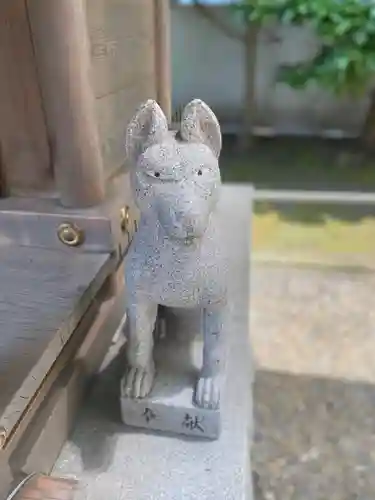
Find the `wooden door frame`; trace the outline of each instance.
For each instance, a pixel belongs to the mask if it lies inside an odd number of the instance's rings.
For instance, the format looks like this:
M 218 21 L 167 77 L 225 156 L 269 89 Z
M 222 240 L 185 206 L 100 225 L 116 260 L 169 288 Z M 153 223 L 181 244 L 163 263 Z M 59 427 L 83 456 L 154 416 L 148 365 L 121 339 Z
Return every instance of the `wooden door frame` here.
M 165 114 L 169 123 L 171 123 L 172 113 L 171 95 L 172 91 L 171 64 L 171 8 L 169 0 L 154 0 L 155 26 L 155 68 L 157 91 L 157 99 Z

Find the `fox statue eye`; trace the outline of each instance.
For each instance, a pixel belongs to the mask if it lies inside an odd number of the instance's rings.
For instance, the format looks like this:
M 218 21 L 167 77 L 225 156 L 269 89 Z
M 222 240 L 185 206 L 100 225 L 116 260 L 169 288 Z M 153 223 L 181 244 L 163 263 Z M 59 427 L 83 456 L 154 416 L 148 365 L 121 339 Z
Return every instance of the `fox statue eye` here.
M 197 172 L 198 176 L 201 176 L 203 174 L 202 169 L 199 169 Z
M 149 177 L 153 178 L 154 179 L 161 179 L 162 175 L 160 171 L 149 170 L 144 173 Z

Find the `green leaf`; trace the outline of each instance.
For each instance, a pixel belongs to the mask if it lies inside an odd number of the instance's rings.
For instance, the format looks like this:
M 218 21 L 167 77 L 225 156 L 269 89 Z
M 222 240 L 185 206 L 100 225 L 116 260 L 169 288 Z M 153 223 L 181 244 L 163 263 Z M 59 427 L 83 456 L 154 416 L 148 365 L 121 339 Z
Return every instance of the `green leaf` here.
M 308 24 L 313 28 L 323 44 L 312 59 L 306 63 L 282 68 L 277 79 L 295 88 L 303 88 L 311 83 L 316 83 L 330 90 L 338 95 L 346 94 L 359 95 L 367 90 L 369 83 L 374 79 L 375 67 L 375 7 L 372 3 L 361 0 L 239 0 L 237 6 L 247 18 L 262 25 L 266 24 L 271 19 L 275 19 L 284 24 Z
M 368 35 L 366 31 L 358 31 L 358 32 L 354 34 L 354 38 L 355 42 L 359 45 L 364 45 L 368 40 Z
M 335 28 L 336 34 L 339 36 L 341 36 L 349 32 L 351 28 L 351 24 L 349 20 L 348 19 L 344 19 L 337 23 L 337 24 Z
M 296 14 L 294 10 L 290 9 L 288 9 L 284 11 L 280 19 L 283 24 L 288 24 L 292 23 L 295 19 L 296 18 Z

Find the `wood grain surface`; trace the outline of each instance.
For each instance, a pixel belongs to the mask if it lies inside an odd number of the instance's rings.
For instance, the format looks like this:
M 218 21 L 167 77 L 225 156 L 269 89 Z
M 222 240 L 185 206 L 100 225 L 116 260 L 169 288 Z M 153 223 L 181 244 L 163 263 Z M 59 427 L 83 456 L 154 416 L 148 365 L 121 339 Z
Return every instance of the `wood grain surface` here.
M 0 251 L 0 427 L 4 428 L 8 437 L 14 425 L 18 422 L 31 399 L 63 348 L 95 295 L 112 269 L 113 261 L 108 254 L 70 254 L 54 251 L 2 245 Z
M 155 61 L 155 65 L 157 88 L 157 99 L 166 116 L 169 123 L 171 122 L 172 108 L 172 92 L 171 85 L 172 85 L 171 64 L 171 8 L 169 0 L 155 0 Z
M 6 241 L 10 244 L 60 250 L 71 254 L 75 252 L 95 252 L 99 253 L 112 252 L 120 247 L 123 254 L 135 230 L 134 221 L 139 218 L 139 212 L 135 204 L 131 190 L 129 176 L 126 172 L 111 179 L 107 184 L 108 199 L 101 206 L 82 209 L 72 209 L 61 207 L 56 196 L 49 198 L 12 197 L 0 198 L 0 241 Z M 84 232 L 84 240 L 82 245 L 73 249 L 62 244 L 58 237 L 57 232 L 59 225 L 67 222 L 72 222 Z M 128 234 L 121 229 L 121 209 L 129 206 L 129 215 Z
M 154 5 L 152 0 L 89 0 L 87 4 L 87 18 L 91 48 L 92 72 L 92 79 L 96 102 L 96 107 L 98 123 L 105 173 L 107 177 L 113 175 L 125 162 L 124 140 L 126 128 L 136 109 L 143 100 L 156 97 L 155 40 Z
M 32 43 L 25 4 L 25 0 L 3 0 L 0 4 L 1 23 L 0 28 L 0 70 L 1 74 L 0 83 L 0 132 L 1 142 L 0 161 L 4 178 L 2 182 L 9 191 L 15 188 L 32 189 L 43 188 L 50 182 L 52 175 L 46 127 L 34 58 Z

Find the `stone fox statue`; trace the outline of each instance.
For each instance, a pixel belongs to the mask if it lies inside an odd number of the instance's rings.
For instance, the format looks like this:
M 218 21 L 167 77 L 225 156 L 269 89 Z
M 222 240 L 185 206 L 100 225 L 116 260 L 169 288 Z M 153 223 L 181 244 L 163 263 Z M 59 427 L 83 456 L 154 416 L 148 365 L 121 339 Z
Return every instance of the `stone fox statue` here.
M 202 312 L 203 338 L 203 365 L 195 390 L 194 402 L 197 406 L 210 409 L 218 409 L 220 397 L 219 381 L 223 310 L 226 302 L 226 258 L 221 253 L 220 226 L 216 212 L 221 183 L 218 161 L 221 148 L 221 132 L 217 118 L 208 106 L 200 100 L 193 100 L 185 108 L 182 116 L 179 139 L 168 128 L 167 119 L 158 104 L 152 99 L 142 105 L 128 126 L 126 138 L 126 151 L 132 166 L 131 183 L 136 202 L 141 214 L 139 226 L 126 258 L 125 274 L 129 328 L 128 345 L 128 370 L 123 380 L 123 394 L 132 398 L 145 398 L 151 391 L 155 375 L 153 356 L 153 332 L 159 306 L 182 308 L 200 308 Z

